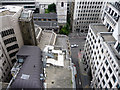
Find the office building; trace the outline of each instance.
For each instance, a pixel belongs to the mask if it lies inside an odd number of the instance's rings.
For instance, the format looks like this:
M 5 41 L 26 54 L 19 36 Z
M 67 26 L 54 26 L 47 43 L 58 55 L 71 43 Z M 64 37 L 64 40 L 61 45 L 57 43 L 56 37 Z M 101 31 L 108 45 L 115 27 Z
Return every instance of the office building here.
M 35 32 L 32 13 L 30 10 L 24 10 L 22 7 L 18 6 L 14 6 L 6 5 L 8 6 L 4 6 L 0 8 L 0 33 L 1 31 L 0 37 L 1 55 L 0 57 L 2 61 L 1 69 L 2 73 L 1 78 L 2 81 L 7 82 L 10 80 L 11 76 L 10 71 L 12 67 L 16 61 L 16 56 L 15 56 L 19 49 L 20 48 L 25 44 L 30 45 L 35 45 L 37 44 L 36 37 L 38 36 L 35 36 Z
M 113 35 L 116 40 L 120 41 L 120 27 L 119 29 L 120 21 L 120 2 L 115 2 L 111 3 L 107 3 L 107 4 L 104 10 L 102 18 L 101 18 L 103 23 L 108 29 L 109 31 L 107 32 L 113 32 Z
M 91 24 L 89 27 L 88 35 L 87 36 L 84 51 L 85 51 L 84 56 L 84 62 L 86 65 L 86 71 L 89 72 L 91 71 L 92 77 L 92 81 L 91 83 L 92 87 L 97 88 L 120 88 L 120 62 L 119 64 L 120 56 L 120 35 L 119 37 L 120 32 L 120 28 L 118 27 L 120 24 L 120 11 L 119 2 L 114 2 L 116 3 L 107 3 L 105 8 L 103 12 L 102 20 L 103 24 Z
M 1 67 L 2 75 L 1 77 L 2 81 L 7 81 L 11 78 L 7 77 L 10 76 L 10 70 L 12 67 L 14 63 L 15 61 L 16 63 L 16 59 L 15 55 L 19 49 L 23 44 L 23 41 L 19 26 L 18 19 L 23 9 L 23 8 L 16 6 L 4 6 L 6 7 L 2 7 L 0 10 L 0 34 L 1 32 L 0 37 L 1 55 L 0 57 L 2 62 L 1 65 L 2 63 Z
M 74 5 L 74 13 L 73 18 L 72 31 L 75 32 L 73 31 L 82 32 L 87 32 L 89 27 L 89 24 L 92 23 L 97 23 L 101 22 L 101 18 L 103 10 L 104 10 L 104 6 L 105 6 L 107 1 L 105 0 L 75 0 Z
M 117 44 L 118 43 L 116 39 L 112 36 L 112 33 L 108 32 L 108 29 L 104 26 L 106 25 L 100 24 L 91 24 L 89 27 L 89 29 L 85 45 L 84 52 L 85 50 L 84 57 L 84 63 L 86 63 L 86 70 L 87 72 L 91 71 L 92 76 L 92 80 L 91 85 L 93 88 L 119 88 L 120 84 L 120 64 L 119 66 L 120 55 L 118 50 L 120 50 L 119 44 Z M 117 45 L 116 47 L 116 43 Z

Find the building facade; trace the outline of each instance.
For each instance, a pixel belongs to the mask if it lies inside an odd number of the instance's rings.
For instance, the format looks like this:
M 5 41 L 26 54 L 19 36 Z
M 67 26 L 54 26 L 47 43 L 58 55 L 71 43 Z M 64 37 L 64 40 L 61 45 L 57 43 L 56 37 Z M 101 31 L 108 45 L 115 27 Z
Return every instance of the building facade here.
M 88 36 L 87 34 L 86 41 L 84 51 L 85 51 L 84 56 L 84 62 L 86 65 L 86 71 L 89 72 L 91 71 L 92 77 L 92 81 L 91 83 L 92 87 L 97 88 L 120 88 L 120 52 L 120 42 L 119 38 L 120 38 L 119 34 L 120 28 L 119 29 L 120 21 L 120 17 L 119 19 L 120 14 L 119 10 L 120 10 L 118 1 L 115 3 L 107 3 L 103 13 L 103 17 L 102 18 L 103 24 L 91 24 L 89 27 Z
M 119 88 L 120 84 L 120 67 L 119 65 L 120 55 L 115 46 L 117 42 L 113 36 L 112 37 L 112 33 L 108 32 L 108 29 L 102 24 L 91 24 L 89 28 L 89 29 L 85 45 L 84 52 L 85 50 L 84 57 L 84 61 L 86 64 L 86 68 L 87 72 L 91 71 L 92 76 L 92 80 L 91 84 L 93 88 Z
M 19 49 L 20 48 L 25 44 L 26 45 L 37 45 L 36 37 L 38 36 L 35 36 L 35 32 L 33 20 L 33 16 L 31 10 L 27 10 L 27 11 L 23 9 L 23 8 L 19 6 L 15 6 L 7 5 L 8 6 L 3 6 L 0 10 L 0 38 L 1 54 L 0 59 L 2 62 L 1 69 L 0 67 L 2 74 L 0 79 L 4 82 L 9 82 L 9 81 L 11 77 L 8 76 L 12 75 L 10 73 L 10 71 L 12 67 L 16 61 L 16 56 L 15 56 Z
M 102 18 L 101 18 L 104 25 L 106 25 L 106 26 L 109 30 L 109 32 L 113 32 L 113 36 L 114 36 L 116 40 L 120 41 L 120 35 L 119 37 L 120 32 L 120 28 L 118 27 L 120 24 L 120 2 L 115 2 L 113 3 L 108 3 L 105 8 L 103 14 Z
M 58 0 L 56 3 L 56 9 L 57 13 L 58 23 L 61 25 L 65 25 L 67 21 L 67 0 Z
M 107 1 L 105 0 L 75 0 L 74 5 L 74 13 L 73 18 L 72 31 L 75 32 L 73 31 L 82 32 L 87 32 L 89 27 L 89 24 L 92 23 L 99 23 L 101 20 L 102 13 L 104 9 L 104 7 Z
M 19 17 L 23 9 L 23 8 L 15 6 L 7 6 L 3 7 L 3 9 L 0 9 L 0 34 L 1 32 L 0 37 L 1 54 L 0 59 L 2 62 L 1 69 L 2 73 L 1 80 L 3 81 L 7 81 L 11 78 L 7 77 L 10 76 L 10 69 L 11 69 L 13 65 L 16 60 L 15 54 L 16 54 L 19 49 L 23 44 L 23 40 L 21 34 L 18 21 L 18 17 Z
M 37 45 L 37 43 L 35 33 L 34 23 L 33 16 L 33 12 L 30 10 L 23 10 L 19 18 L 19 20 L 18 20 L 22 35 L 23 41 L 24 41 L 24 45 Z

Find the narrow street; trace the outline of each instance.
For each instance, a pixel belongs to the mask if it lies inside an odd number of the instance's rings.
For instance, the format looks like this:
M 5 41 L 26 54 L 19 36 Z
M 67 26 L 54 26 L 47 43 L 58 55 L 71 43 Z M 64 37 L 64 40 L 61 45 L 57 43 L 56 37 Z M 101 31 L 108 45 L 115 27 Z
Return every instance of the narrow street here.
M 80 45 L 79 46 L 75 48 L 71 48 L 71 53 L 72 57 L 71 55 L 72 61 L 76 66 L 77 73 L 76 82 L 76 88 L 82 88 L 80 74 L 80 69 L 78 59 L 78 52 L 81 50 L 79 49 L 83 50 L 84 48 L 85 39 L 85 35 L 81 35 L 83 34 L 79 35 L 78 33 L 70 33 L 69 37 L 71 45 L 74 44 Z

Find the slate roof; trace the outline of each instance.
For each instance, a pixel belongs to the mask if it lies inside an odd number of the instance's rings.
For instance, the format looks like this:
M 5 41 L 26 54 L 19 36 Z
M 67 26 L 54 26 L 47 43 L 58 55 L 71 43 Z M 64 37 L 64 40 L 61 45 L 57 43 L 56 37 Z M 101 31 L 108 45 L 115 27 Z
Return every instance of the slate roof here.
M 51 28 L 56 27 L 58 26 L 58 25 L 57 21 L 34 21 L 34 23 L 38 25 L 42 28 L 43 27 L 53 27 Z
M 11 86 L 11 88 L 42 88 L 43 86 L 43 82 L 44 81 L 40 80 L 40 74 L 43 74 L 43 67 L 41 55 L 41 49 L 40 51 L 39 47 L 35 46 L 26 46 L 26 45 L 22 47 L 16 55 L 18 56 L 16 57 L 23 56 L 21 57 L 26 56 L 27 56 L 24 60 L 24 62 L 21 69 L 20 70 L 18 74 L 13 82 Z M 23 79 L 21 78 L 22 74 L 29 75 L 29 78 L 27 79 Z
M 47 13 L 43 14 L 33 14 L 34 19 L 35 18 L 44 19 L 57 19 L 57 14 L 55 13 Z

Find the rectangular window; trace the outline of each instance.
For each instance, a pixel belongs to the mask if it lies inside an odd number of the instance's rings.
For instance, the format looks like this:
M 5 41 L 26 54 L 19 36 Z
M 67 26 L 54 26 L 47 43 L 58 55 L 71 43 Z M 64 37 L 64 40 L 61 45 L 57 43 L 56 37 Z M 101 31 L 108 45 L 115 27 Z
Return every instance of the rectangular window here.
M 110 88 L 112 88 L 112 85 L 110 81 L 109 84 Z
M 112 71 L 112 70 L 109 66 L 109 71 L 111 75 Z
M 61 2 L 61 7 L 64 7 L 64 2 Z
M 4 37 L 11 34 L 14 34 L 14 30 L 12 29 L 7 29 L 9 30 L 3 31 L 1 32 L 1 36 Z
M 14 49 L 19 48 L 18 45 L 19 44 L 14 44 L 16 45 L 13 45 L 9 47 L 7 47 L 7 50 L 8 52 Z
M 107 72 L 106 75 L 105 74 L 107 81 L 109 77 L 108 78 Z
M 9 53 L 10 58 L 15 56 L 18 51 L 16 51 L 14 52 L 10 54 Z
M 115 83 L 116 81 L 116 79 L 114 75 L 113 74 L 112 78 Z

